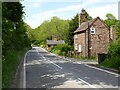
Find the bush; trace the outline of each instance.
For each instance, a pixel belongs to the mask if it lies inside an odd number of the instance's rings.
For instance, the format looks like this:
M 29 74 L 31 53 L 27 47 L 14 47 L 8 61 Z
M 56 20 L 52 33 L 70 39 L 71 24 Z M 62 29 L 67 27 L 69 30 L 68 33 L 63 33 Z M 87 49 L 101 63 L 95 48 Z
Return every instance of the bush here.
M 117 56 L 113 56 L 115 57 L 107 58 L 107 60 L 106 60 L 102 63 L 100 64 L 102 65 L 109 68 L 113 68 L 119 70 L 120 64 L 120 58 Z
M 44 48 L 46 47 L 46 42 L 44 41 L 43 40 L 40 44 L 41 47 Z
M 51 49 L 51 52 L 56 54 L 64 56 L 68 56 L 68 52 L 72 49 L 71 48 L 69 45 L 65 44 L 59 44 L 55 46 Z
M 111 43 L 109 48 L 108 55 L 107 59 L 102 63 L 100 64 L 106 67 L 111 68 L 118 69 L 119 71 L 120 67 L 120 46 L 118 41 L 114 41 L 116 42 Z
M 109 51 L 108 53 L 109 57 L 118 56 L 120 56 L 120 43 L 119 45 L 118 41 L 115 42 L 110 44 Z

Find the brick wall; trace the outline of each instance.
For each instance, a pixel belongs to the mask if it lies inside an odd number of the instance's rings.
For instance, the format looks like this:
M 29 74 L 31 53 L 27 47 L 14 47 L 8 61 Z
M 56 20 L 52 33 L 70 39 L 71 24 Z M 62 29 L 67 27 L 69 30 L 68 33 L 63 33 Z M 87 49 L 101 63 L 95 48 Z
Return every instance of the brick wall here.
M 109 29 L 103 24 L 105 23 L 100 22 L 102 21 L 98 19 L 93 23 L 93 27 L 95 28 L 95 34 L 92 35 L 92 33 L 90 38 L 91 40 L 91 46 L 92 50 L 91 48 L 91 54 L 92 56 L 96 56 L 98 52 L 99 53 L 107 53 L 108 52 L 109 38 Z
M 74 47 L 76 43 L 78 46 L 77 52 L 82 56 L 85 56 L 86 54 L 86 45 L 85 38 L 86 40 L 85 36 L 86 38 L 86 32 L 85 31 L 79 34 L 76 34 L 78 38 L 75 38 L 74 36 Z M 81 45 L 81 52 L 79 52 L 79 45 Z
M 93 24 L 94 29 L 95 27 L 95 34 L 90 34 L 90 50 L 91 56 L 97 56 L 97 53 L 106 53 L 108 52 L 109 38 L 109 30 L 100 19 L 97 19 Z M 80 55 L 86 57 L 88 56 L 88 30 L 87 30 L 83 32 L 82 32 L 78 34 L 77 33 L 77 38 L 74 37 L 74 47 L 77 42 L 78 45 L 78 49 L 80 44 L 81 46 L 82 52 L 80 52 Z

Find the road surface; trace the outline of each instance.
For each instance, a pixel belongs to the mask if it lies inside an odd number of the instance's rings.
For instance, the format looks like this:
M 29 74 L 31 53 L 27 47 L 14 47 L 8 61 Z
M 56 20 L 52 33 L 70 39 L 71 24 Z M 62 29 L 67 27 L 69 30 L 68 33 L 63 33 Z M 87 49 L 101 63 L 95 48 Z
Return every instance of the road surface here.
M 33 47 L 31 51 L 30 49 L 26 54 L 25 58 L 24 59 L 23 78 L 23 83 L 22 83 L 24 88 L 90 88 L 94 89 L 101 88 L 112 88 L 111 90 L 116 88 L 116 90 L 117 90 L 118 86 L 118 79 L 119 75 L 115 73 L 101 69 L 97 68 L 93 66 L 90 66 L 82 61 L 72 61 L 71 59 L 67 59 L 53 54 L 48 52 L 43 49 L 39 47 Z

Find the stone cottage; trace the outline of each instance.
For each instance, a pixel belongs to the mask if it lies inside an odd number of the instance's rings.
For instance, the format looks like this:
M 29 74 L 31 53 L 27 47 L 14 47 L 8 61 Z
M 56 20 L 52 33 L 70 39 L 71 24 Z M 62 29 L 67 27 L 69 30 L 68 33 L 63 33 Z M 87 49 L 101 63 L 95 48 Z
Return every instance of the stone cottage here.
M 108 47 L 110 40 L 110 31 L 111 31 L 99 17 L 97 17 L 91 20 L 87 21 L 86 20 L 86 11 L 83 9 L 82 9 L 80 14 L 79 17 L 79 26 L 75 32 L 74 33 L 74 49 L 76 53 L 84 57 L 97 56 L 98 53 L 107 53 L 108 51 Z

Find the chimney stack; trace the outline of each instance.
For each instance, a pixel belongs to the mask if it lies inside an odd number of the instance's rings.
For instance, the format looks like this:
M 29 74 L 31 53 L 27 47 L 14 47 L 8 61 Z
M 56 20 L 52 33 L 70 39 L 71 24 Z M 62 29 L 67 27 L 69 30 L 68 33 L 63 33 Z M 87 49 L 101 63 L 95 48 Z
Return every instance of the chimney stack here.
M 80 26 L 83 22 L 86 22 L 86 13 L 85 9 L 82 9 L 80 14 L 79 17 L 79 28 Z

